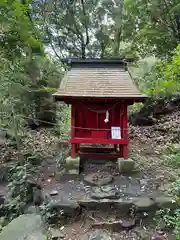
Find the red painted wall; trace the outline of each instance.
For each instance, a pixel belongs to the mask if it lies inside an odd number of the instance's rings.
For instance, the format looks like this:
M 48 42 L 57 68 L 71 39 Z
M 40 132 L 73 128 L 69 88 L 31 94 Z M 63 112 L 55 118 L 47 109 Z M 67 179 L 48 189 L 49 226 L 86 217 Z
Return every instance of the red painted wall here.
M 92 137 L 92 131 L 96 131 L 101 130 L 98 134 L 102 135 L 102 131 L 105 132 L 107 138 L 111 138 L 111 127 L 114 126 L 120 126 L 122 130 L 123 126 L 122 117 L 124 111 L 123 110 L 123 105 L 119 104 L 90 104 L 86 103 L 88 104 L 76 104 L 75 109 L 75 127 L 75 137 L 80 137 L 87 138 Z M 110 111 L 109 112 L 109 121 L 110 122 L 106 123 L 104 121 L 106 117 L 106 110 Z M 110 129 L 108 130 L 102 130 L 103 129 Z M 91 129 L 86 129 L 89 128 Z

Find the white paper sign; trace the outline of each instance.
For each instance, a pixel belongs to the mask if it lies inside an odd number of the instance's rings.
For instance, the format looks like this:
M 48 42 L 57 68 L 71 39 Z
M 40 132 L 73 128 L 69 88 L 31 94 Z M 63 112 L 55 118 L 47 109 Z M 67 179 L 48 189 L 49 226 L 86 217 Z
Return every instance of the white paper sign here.
M 121 139 L 121 131 L 120 127 L 111 127 L 111 133 L 112 139 Z

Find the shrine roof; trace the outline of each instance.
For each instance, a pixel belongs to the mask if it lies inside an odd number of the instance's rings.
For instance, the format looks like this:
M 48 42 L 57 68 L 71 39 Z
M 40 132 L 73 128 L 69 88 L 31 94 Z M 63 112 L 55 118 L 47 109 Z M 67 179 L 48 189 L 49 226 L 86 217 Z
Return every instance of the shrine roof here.
M 127 68 L 127 62 L 132 62 L 133 59 L 96 59 L 81 60 L 77 59 L 66 59 L 61 61 L 68 64 L 68 70 L 61 81 L 60 86 L 57 92 L 53 94 L 56 100 L 61 100 L 66 97 L 74 97 L 113 98 L 120 98 L 143 99 L 141 100 L 148 98 L 144 95 L 142 95 L 136 86 Z

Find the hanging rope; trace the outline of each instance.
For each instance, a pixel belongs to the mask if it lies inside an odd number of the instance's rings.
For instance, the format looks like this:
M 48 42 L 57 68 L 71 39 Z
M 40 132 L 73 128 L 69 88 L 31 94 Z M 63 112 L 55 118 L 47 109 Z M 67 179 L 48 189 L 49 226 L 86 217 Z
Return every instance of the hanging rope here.
M 100 128 L 91 128 L 79 127 L 71 126 L 71 128 L 76 129 L 85 130 L 94 131 L 98 131 L 96 130 L 101 131 L 111 131 L 111 128 L 104 129 Z M 125 129 L 121 128 L 121 130 L 128 130 L 128 128 L 123 128 Z
M 106 118 L 104 120 L 105 123 L 108 123 L 109 121 L 109 111 L 110 111 L 116 107 L 119 102 L 116 103 L 111 107 L 107 109 L 103 110 L 95 110 L 89 107 L 81 102 L 82 105 L 86 106 L 86 107 L 89 111 L 95 112 L 97 114 L 102 113 L 106 113 Z M 124 112 L 124 104 L 122 104 L 123 106 L 123 111 L 120 115 L 120 118 Z
M 79 129 L 83 130 L 96 131 L 104 131 L 102 130 L 107 131 L 111 131 L 111 128 L 104 129 L 100 128 L 91 128 L 81 127 L 71 126 L 71 128 Z M 124 104 L 122 104 L 122 112 L 120 114 L 120 119 L 124 113 Z M 107 119 L 109 122 L 109 116 L 107 112 L 109 111 L 107 110 L 106 112 L 107 116 L 106 114 L 106 119 L 104 120 L 106 123 Z M 122 129 L 121 127 L 122 132 L 124 130 L 128 130 L 128 128 L 126 129 Z
M 99 113 L 106 113 L 108 110 L 108 112 L 115 108 L 117 105 L 118 104 L 120 104 L 118 102 L 116 103 L 111 107 L 107 109 L 101 110 L 96 110 L 89 107 L 87 107 L 87 105 L 81 102 L 82 106 L 83 105 L 89 110 L 98 114 Z

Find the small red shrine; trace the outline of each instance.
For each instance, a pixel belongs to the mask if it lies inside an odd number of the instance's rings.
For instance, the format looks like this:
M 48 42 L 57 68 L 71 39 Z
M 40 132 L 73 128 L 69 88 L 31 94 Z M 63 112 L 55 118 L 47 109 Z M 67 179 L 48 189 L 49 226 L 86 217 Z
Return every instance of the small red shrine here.
M 121 157 L 127 160 L 128 156 L 128 118 L 127 107 L 136 102 L 141 102 L 145 100 L 146 96 L 142 95 L 136 87 L 127 68 L 127 62 L 133 61 L 133 59 L 120 59 L 112 60 L 90 59 L 85 60 L 73 59 L 64 59 L 61 61 L 68 64 L 68 70 L 61 81 L 59 90 L 54 94 L 56 101 L 63 101 L 66 103 L 71 105 L 71 139 L 70 141 L 72 145 L 71 158 L 76 158 L 78 155 L 92 157 Z M 93 145 L 101 144 L 107 146 L 103 149 L 101 145 L 101 152 L 99 148 L 93 146 Z M 83 147 L 84 144 L 91 146 L 88 148 Z

